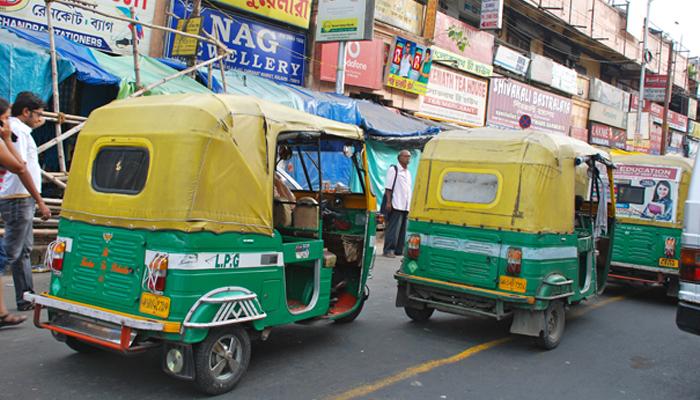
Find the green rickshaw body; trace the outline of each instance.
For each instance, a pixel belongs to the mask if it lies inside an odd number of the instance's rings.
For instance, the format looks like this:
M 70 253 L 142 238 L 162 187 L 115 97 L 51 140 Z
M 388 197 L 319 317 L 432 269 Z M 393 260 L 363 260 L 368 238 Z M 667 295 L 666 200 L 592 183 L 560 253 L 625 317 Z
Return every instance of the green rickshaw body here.
M 614 173 L 617 216 L 610 277 L 619 280 L 664 284 L 668 287 L 669 294 L 674 295 L 677 290 L 683 215 L 685 201 L 692 171 L 692 162 L 688 159 L 675 156 L 659 156 L 628 154 L 615 154 L 613 158 L 617 168 Z M 665 196 L 661 197 L 655 192 L 660 190 L 664 191 Z
M 46 263 L 53 270 L 48 293 L 26 296 L 36 304 L 35 323 L 78 351 L 88 345 L 129 353 L 165 344 L 164 369 L 172 375 L 195 380 L 202 390 L 212 395 L 232 389 L 245 370 L 250 354 L 250 335 L 266 338 L 270 327 L 322 318 L 342 322 L 352 321 L 360 312 L 367 297 L 366 283 L 374 258 L 376 200 L 370 191 L 361 130 L 245 96 L 179 95 L 148 97 L 115 102 L 92 113 L 77 143 L 56 241 L 50 245 Z M 323 174 L 322 151 L 333 152 L 342 150 L 361 190 L 352 192 L 347 186 L 321 184 Z M 205 359 L 223 348 L 223 339 L 240 344 L 241 352 L 223 351 L 221 360 L 238 358 L 237 371 L 207 370 Z M 294 150 L 300 156 L 308 186 L 285 182 L 293 179 L 284 172 Z M 49 319 L 42 322 L 40 309 L 47 308 Z M 218 378 L 207 373 L 221 373 Z
M 575 304 L 598 293 L 605 285 L 609 264 L 609 248 L 614 227 L 614 199 L 605 199 L 606 206 L 598 208 L 596 201 L 605 184 L 598 174 L 612 169 L 606 154 L 582 142 L 560 136 L 526 131 L 520 132 L 485 128 L 444 133 L 427 143 L 419 165 L 412 199 L 404 258 L 395 278 L 398 282 L 397 306 L 403 307 L 412 319 L 427 319 L 433 310 L 465 315 L 481 315 L 499 319 L 514 315 L 511 332 L 539 337 L 542 333 L 545 317 L 552 304 L 562 305 Z

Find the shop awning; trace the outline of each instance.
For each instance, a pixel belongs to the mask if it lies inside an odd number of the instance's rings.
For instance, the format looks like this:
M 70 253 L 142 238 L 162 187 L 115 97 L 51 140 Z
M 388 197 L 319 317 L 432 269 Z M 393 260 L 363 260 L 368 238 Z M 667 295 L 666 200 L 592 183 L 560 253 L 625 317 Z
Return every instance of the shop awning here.
M 6 30 L 0 28 L 0 65 L 4 65 L 4 70 L 0 77 L 0 97 L 12 102 L 18 93 L 24 91 L 30 91 L 35 93 L 46 102 L 52 95 L 51 80 L 51 72 L 50 55 L 44 48 L 29 41 L 19 38 Z M 58 77 L 61 82 L 76 71 L 71 63 L 59 57 L 58 62 Z
M 170 58 L 158 58 L 158 62 L 159 61 L 169 67 L 179 71 L 186 69 L 187 65 L 183 62 L 179 60 Z M 223 93 L 223 89 L 218 78 L 219 74 L 220 74 L 218 69 L 214 69 L 212 73 L 212 88 L 211 90 L 215 93 Z M 199 82 L 206 86 L 208 81 L 208 71 L 206 67 L 202 67 L 196 71 Z
M 93 52 L 87 47 L 73 42 L 56 34 L 55 36 L 55 43 L 58 56 L 62 59 L 71 63 L 75 69 L 77 79 L 88 84 L 95 85 L 116 85 L 121 81 L 118 77 L 101 67 L 93 55 Z M 47 32 L 40 32 L 7 27 L 8 30 L 19 37 L 43 48 L 48 52 L 50 48 L 49 41 L 49 37 Z
M 100 66 L 109 72 L 119 77 L 119 91 L 117 99 L 126 98 L 137 90 L 135 82 L 135 78 L 133 56 L 112 56 L 91 49 L 89 50 L 98 62 Z M 141 83 L 144 86 L 157 82 L 176 73 L 176 70 L 151 57 L 141 56 L 139 60 Z M 148 93 L 153 94 L 201 93 L 211 93 L 211 91 L 188 76 L 181 76 L 158 86 Z

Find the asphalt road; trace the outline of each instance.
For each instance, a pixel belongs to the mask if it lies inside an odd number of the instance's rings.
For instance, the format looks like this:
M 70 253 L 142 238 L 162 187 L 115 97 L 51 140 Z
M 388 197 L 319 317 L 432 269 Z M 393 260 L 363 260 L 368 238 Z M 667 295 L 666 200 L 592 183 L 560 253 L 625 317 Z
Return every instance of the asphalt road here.
M 478 318 L 467 318 L 438 313 L 426 324 L 414 324 L 394 305 L 395 285 L 392 275 L 399 261 L 378 257 L 370 284 L 371 295 L 360 318 L 350 325 L 336 325 L 323 322 L 311 325 L 294 325 L 274 329 L 267 342 L 255 343 L 249 371 L 234 391 L 218 398 L 231 399 L 579 399 L 700 399 L 700 387 L 697 382 L 700 359 L 700 337 L 680 332 L 675 325 L 675 302 L 666 298 L 663 290 L 611 286 L 604 296 L 568 310 L 565 336 L 560 346 L 552 351 L 541 351 L 527 338 L 509 336 L 507 323 Z M 0 329 L 0 399 L 182 399 L 203 398 L 189 383 L 168 378 L 160 369 L 160 353 L 156 351 L 128 358 L 105 352 L 88 355 L 77 354 L 28 322 L 19 327 Z M 47 287 L 48 274 L 38 274 L 35 278 L 37 288 Z M 6 299 L 12 298 L 11 278 L 4 277 Z

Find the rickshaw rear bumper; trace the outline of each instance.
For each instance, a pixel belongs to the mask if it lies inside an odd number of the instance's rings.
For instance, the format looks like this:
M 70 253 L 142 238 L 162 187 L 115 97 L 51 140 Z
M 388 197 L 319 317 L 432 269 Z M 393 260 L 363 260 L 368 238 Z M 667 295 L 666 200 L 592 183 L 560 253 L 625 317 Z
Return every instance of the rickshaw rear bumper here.
M 608 276 L 610 279 L 636 281 L 646 283 L 664 283 L 667 277 L 677 277 L 679 274 L 678 269 L 675 269 L 663 267 L 653 267 L 641 265 L 617 262 L 611 262 L 611 271 Z
M 405 274 L 399 271 L 394 276 L 399 285 L 396 302 L 397 307 L 412 306 L 429 307 L 449 313 L 479 315 L 501 319 L 511 314 L 507 306 L 532 307 L 536 301 L 536 297 L 505 292 L 462 284 Z
M 179 332 L 179 324 L 165 321 L 153 320 L 137 316 L 133 316 L 59 298 L 45 294 L 39 295 L 25 292 L 24 299 L 34 304 L 34 324 L 39 328 L 50 330 L 55 334 L 72 337 L 90 344 L 125 353 L 129 353 L 142 351 L 153 346 L 152 344 L 136 345 L 135 341 L 138 331 L 165 332 Z M 41 321 L 41 311 L 45 308 L 52 311 L 53 317 L 47 321 Z

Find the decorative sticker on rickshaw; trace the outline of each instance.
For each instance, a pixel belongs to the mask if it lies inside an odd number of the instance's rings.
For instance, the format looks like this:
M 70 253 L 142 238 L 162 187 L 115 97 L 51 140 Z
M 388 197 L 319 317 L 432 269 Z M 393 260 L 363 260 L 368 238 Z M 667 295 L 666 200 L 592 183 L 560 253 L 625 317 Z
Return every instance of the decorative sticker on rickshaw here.
M 618 217 L 630 218 L 651 221 L 676 223 L 676 211 L 678 203 L 678 190 L 681 177 L 681 168 L 626 164 L 618 164 L 615 174 L 616 213 Z
M 295 251 L 296 255 L 296 259 L 304 259 L 309 258 L 310 254 L 310 246 L 307 242 L 307 244 L 300 244 L 296 245 Z
M 659 266 L 663 267 L 674 268 L 679 268 L 679 263 L 676 257 L 676 249 L 677 239 L 674 237 L 665 237 L 664 244 L 664 258 L 659 258 Z
M 213 269 L 234 269 L 258 267 L 281 266 L 283 257 L 282 253 L 274 252 L 228 253 L 200 252 L 202 253 L 171 253 L 167 254 L 169 264 L 168 269 L 192 270 Z M 148 250 L 145 258 L 146 262 L 153 259 L 154 255 L 159 253 Z

